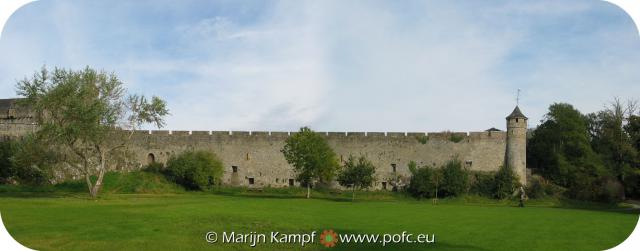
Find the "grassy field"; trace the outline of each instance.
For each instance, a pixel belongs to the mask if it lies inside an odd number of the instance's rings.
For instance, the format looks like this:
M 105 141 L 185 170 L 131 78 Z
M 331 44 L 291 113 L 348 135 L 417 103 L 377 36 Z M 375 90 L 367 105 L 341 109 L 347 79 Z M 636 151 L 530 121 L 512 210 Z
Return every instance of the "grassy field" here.
M 14 238 L 26 246 L 40 250 L 62 249 L 69 250 L 119 250 L 156 249 L 187 250 L 200 249 L 227 250 L 328 250 L 317 242 L 303 247 L 291 244 L 258 244 L 257 248 L 251 248 L 248 244 L 208 243 L 203 239 L 206 232 L 215 231 L 220 234 L 224 231 L 268 233 L 274 231 L 286 233 L 304 233 L 332 229 L 338 233 L 360 233 L 375 234 L 392 233 L 435 234 L 436 240 L 434 244 L 405 243 L 383 247 L 379 244 L 347 245 L 339 242 L 332 250 L 421 250 L 434 248 L 442 250 L 600 250 L 612 247 L 626 239 L 638 220 L 638 215 L 622 209 L 609 208 L 591 209 L 572 209 L 551 207 L 554 203 L 546 201 L 534 201 L 524 208 L 515 207 L 513 202 L 498 202 L 472 197 L 441 201 L 437 206 L 428 201 L 419 201 L 381 193 L 364 194 L 354 203 L 346 200 L 350 195 L 315 194 L 323 198 L 313 199 L 294 198 L 303 190 L 276 193 L 229 190 L 215 194 L 208 192 L 181 192 L 179 188 L 150 186 L 147 191 L 176 190 L 171 194 L 120 194 L 134 189 L 110 187 L 99 200 L 89 200 L 84 193 L 52 191 L 19 192 L 4 188 L 0 189 L 0 212 L 6 227 Z

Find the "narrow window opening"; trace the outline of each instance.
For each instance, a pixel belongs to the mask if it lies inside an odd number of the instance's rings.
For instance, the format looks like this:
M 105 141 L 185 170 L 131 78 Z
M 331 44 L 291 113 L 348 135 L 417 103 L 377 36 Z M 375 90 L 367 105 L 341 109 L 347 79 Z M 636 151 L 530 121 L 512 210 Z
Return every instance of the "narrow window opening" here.
M 147 162 L 148 164 L 152 164 L 155 163 L 155 157 L 153 153 L 149 153 L 147 157 Z
M 387 190 L 387 182 L 382 182 L 382 184 L 383 190 Z
M 252 185 L 254 184 L 254 178 L 248 178 L 249 184 Z
M 288 182 L 289 182 L 289 186 L 294 186 L 294 179 L 289 179 Z
M 392 172 L 396 172 L 396 164 L 394 163 L 391 164 L 392 170 Z

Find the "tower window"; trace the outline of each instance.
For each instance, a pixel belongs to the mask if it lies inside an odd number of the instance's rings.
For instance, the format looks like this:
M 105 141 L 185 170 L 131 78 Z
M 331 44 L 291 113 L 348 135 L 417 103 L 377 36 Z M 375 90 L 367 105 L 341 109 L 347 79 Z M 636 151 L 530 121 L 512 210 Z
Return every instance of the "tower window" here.
M 517 117 L 516 119 L 516 123 L 518 123 L 519 119 Z
M 383 190 L 387 190 L 387 182 L 382 182 L 382 188 Z
M 254 184 L 254 178 L 248 178 L 249 184 L 252 185 Z
M 238 167 L 236 166 L 232 166 L 232 171 L 233 173 L 237 173 L 238 171 Z
M 391 164 L 392 170 L 392 172 L 396 172 L 396 164 L 394 163 Z

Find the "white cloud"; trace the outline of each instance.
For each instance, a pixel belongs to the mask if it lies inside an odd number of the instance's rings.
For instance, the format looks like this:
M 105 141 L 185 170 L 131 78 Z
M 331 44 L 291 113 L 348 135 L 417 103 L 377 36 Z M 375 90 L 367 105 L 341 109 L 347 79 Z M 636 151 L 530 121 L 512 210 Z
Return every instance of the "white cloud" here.
M 500 5 L 475 2 L 352 2 L 336 1 L 310 2 L 274 1 L 269 3 L 255 20 L 245 20 L 232 11 L 192 17 L 189 8 L 176 2 L 156 9 L 179 7 L 184 16 L 162 24 L 142 25 L 129 14 L 144 9 L 145 4 L 101 9 L 78 9 L 60 1 L 41 21 L 49 21 L 58 41 L 38 40 L 37 29 L 10 32 L 13 38 L 0 40 L 0 51 L 12 59 L 0 59 L 0 81 L 12 81 L 32 72 L 43 64 L 76 68 L 88 65 L 114 71 L 123 78 L 132 91 L 166 97 L 173 115 L 167 119 L 170 130 L 293 130 L 305 124 L 322 131 L 401 131 L 482 130 L 491 127 L 504 128 L 504 117 L 514 108 L 516 89 L 523 89 L 521 107 L 534 125 L 550 103 L 560 101 L 572 103 L 584 112 L 594 111 L 613 96 L 632 97 L 640 93 L 639 80 L 640 53 L 628 52 L 629 48 L 640 48 L 634 29 L 605 26 L 598 18 L 609 13 L 593 15 L 607 3 L 579 1 L 522 1 Z M 587 29 L 579 22 L 585 20 L 604 27 Z M 4 95 L 11 88 L 1 85 L 0 90 Z M 513 59 L 522 54 L 522 62 Z M 102 41 L 95 37 L 114 40 Z

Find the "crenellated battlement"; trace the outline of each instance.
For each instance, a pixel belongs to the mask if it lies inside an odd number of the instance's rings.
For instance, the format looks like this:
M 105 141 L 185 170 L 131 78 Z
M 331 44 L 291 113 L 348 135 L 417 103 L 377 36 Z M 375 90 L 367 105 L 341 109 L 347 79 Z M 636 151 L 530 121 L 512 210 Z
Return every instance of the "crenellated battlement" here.
M 511 166 L 521 177 L 521 182 L 525 183 L 526 151 L 526 118 L 517 108 L 507 119 L 507 132 L 492 128 L 486 131 L 456 132 L 447 131 L 435 132 L 348 132 L 315 132 L 327 139 L 328 144 L 333 148 L 342 163 L 351 155 L 365 155 L 376 167 L 376 176 L 375 189 L 391 189 L 392 184 L 397 184 L 411 175 L 407 164 L 414 160 L 418 165 L 439 166 L 456 157 L 463 162 L 466 169 L 481 171 L 494 171 L 503 165 Z M 219 156 L 225 167 L 224 174 L 224 183 L 236 186 L 269 186 L 278 187 L 298 185 L 295 179 L 295 171 L 286 160 L 281 152 L 287 138 L 298 133 L 287 131 L 252 131 L 160 130 L 135 130 L 132 134 L 132 141 L 127 147 L 134 156 L 130 166 L 121 169 L 139 168 L 153 162 L 165 163 L 170 157 L 188 150 L 202 150 L 212 152 Z M 0 140 L 18 137 L 37 130 L 37 125 L 32 122 L 28 112 L 15 109 L 15 100 L 6 100 L 0 104 Z
M 477 131 L 475 132 L 315 132 L 318 134 L 330 138 L 419 138 L 426 137 L 427 140 L 451 140 L 452 137 L 458 137 L 462 139 L 461 141 L 468 140 L 502 140 L 506 139 L 506 132 L 502 131 Z M 173 130 L 136 130 L 133 134 L 140 135 L 167 136 L 201 136 L 230 137 L 230 138 L 237 137 L 245 138 L 250 137 L 276 137 L 278 138 L 287 137 L 298 132 L 282 131 L 195 131 Z

